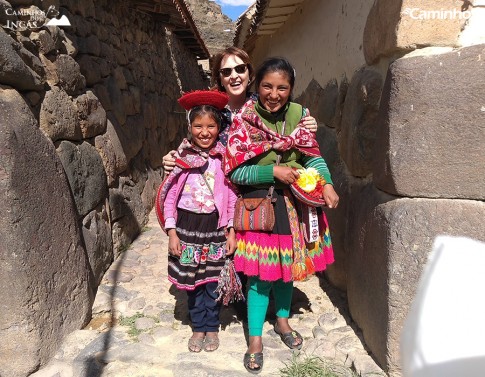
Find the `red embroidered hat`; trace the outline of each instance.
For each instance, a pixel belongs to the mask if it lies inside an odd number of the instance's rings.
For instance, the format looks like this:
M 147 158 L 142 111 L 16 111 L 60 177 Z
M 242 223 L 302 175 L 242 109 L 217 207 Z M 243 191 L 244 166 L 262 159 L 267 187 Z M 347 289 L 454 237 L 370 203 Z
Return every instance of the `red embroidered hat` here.
M 319 197 L 317 197 L 313 196 L 306 192 L 294 182 L 290 186 L 290 188 L 295 197 L 302 202 L 310 206 L 317 207 L 322 207 L 326 205 L 326 204 L 325 200 Z
M 198 90 L 185 93 L 178 100 L 179 104 L 186 110 L 189 110 L 196 106 L 209 105 L 214 107 L 219 110 L 222 110 L 227 104 L 229 99 L 227 94 L 219 91 L 213 90 Z

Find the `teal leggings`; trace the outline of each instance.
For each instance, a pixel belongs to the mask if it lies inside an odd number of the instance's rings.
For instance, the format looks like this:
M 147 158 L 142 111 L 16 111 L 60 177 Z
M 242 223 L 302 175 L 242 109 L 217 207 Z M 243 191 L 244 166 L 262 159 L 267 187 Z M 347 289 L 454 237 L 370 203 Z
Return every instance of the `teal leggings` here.
M 248 292 L 247 296 L 248 312 L 248 318 L 249 336 L 262 336 L 263 327 L 269 302 L 269 295 L 272 287 L 275 302 L 276 316 L 282 318 L 287 318 L 289 317 L 292 298 L 293 282 L 284 283 L 281 279 L 273 282 L 265 281 L 260 280 L 258 277 L 250 277 L 248 280 Z

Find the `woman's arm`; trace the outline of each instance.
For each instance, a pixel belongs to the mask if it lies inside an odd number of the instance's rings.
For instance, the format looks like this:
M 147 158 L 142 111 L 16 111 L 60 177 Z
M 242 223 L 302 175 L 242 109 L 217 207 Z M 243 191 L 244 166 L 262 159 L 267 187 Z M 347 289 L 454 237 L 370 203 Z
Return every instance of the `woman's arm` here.
M 333 183 L 330 172 L 327 165 L 325 161 L 322 157 L 318 157 L 302 156 L 301 161 L 302 161 L 302 165 L 306 168 L 311 167 L 315 168 L 323 178 L 324 178 L 326 182 L 333 185 Z
M 251 165 L 242 165 L 234 170 L 230 178 L 232 182 L 241 185 L 271 184 L 275 184 L 275 178 L 285 184 L 291 184 L 299 177 L 299 173 L 293 168 L 285 166 L 265 165 L 267 166 Z
M 250 185 L 270 183 L 270 184 L 274 183 L 273 165 L 260 166 L 258 165 L 247 165 L 245 164 L 238 167 L 232 172 L 230 176 L 230 180 L 234 183 L 240 185 Z

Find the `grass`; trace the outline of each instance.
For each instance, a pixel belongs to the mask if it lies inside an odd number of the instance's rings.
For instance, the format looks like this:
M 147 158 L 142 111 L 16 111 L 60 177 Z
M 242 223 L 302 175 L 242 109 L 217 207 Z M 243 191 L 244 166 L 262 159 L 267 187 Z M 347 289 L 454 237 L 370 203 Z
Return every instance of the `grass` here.
M 119 320 L 119 324 L 123 326 L 129 327 L 128 333 L 132 338 L 136 338 L 143 332 L 135 327 L 135 323 L 136 319 L 141 318 L 143 317 L 143 313 L 137 313 L 129 317 L 125 317 L 121 316 Z
M 342 365 L 339 365 L 316 356 L 297 355 L 293 354 L 291 361 L 287 364 L 285 368 L 280 369 L 280 377 L 357 377 L 357 375 L 351 370 Z
M 125 317 L 121 316 L 119 320 L 120 325 L 128 327 L 129 329 L 127 333 L 133 338 L 137 339 L 137 338 L 143 331 L 135 327 L 135 321 L 139 318 L 140 318 L 144 317 L 153 319 L 157 325 L 160 321 L 159 317 L 153 316 L 146 316 L 141 313 L 137 312 L 137 313 L 129 317 Z

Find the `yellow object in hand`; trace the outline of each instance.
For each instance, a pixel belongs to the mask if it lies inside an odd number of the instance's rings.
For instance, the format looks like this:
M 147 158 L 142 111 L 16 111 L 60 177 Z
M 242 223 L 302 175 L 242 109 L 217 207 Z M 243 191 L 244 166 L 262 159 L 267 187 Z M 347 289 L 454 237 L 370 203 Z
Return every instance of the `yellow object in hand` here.
M 296 182 L 299 187 L 304 191 L 308 193 L 312 192 L 316 187 L 317 183 L 321 178 L 318 172 L 315 168 L 308 168 L 298 169 L 299 177 Z

